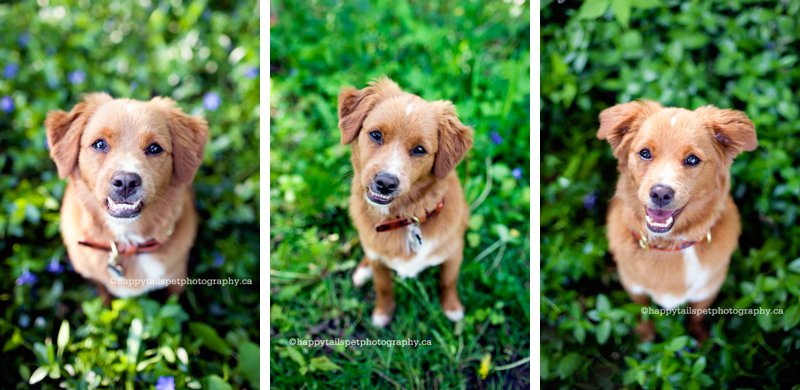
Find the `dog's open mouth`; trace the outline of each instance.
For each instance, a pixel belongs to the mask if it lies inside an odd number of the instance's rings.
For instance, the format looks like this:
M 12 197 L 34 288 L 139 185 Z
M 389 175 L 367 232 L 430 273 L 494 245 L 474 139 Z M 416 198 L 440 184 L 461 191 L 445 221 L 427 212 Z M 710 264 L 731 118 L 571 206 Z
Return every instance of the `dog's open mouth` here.
M 382 205 L 386 205 L 392 202 L 395 196 L 388 195 L 384 195 L 378 194 L 372 191 L 372 189 L 368 188 L 367 193 L 367 198 L 374 203 Z
M 113 217 L 118 218 L 134 218 L 138 216 L 141 212 L 143 205 L 142 200 L 137 200 L 133 203 L 118 202 L 114 202 L 111 197 L 107 197 L 106 203 L 108 214 Z
M 646 208 L 646 225 L 649 230 L 655 233 L 665 233 L 671 230 L 679 213 L 683 210 L 682 209 L 674 210 L 667 210 Z

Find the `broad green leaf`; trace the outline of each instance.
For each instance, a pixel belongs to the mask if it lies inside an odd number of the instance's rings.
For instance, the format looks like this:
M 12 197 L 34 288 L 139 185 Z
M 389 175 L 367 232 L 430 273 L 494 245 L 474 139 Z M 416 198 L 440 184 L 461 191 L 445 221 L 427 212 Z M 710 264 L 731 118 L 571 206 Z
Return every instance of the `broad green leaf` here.
M 583 358 L 578 354 L 574 352 L 570 352 L 560 360 L 557 370 L 561 379 L 564 379 L 568 377 L 573 374 L 575 370 L 579 367 L 581 362 Z
M 190 333 L 195 337 L 202 340 L 204 346 L 211 350 L 221 354 L 228 357 L 231 353 L 231 349 L 224 340 L 220 337 L 215 329 L 205 323 L 197 322 L 190 322 L 189 327 Z
M 617 21 L 625 28 L 628 28 L 631 12 L 631 4 L 632 0 L 611 0 L 611 8 Z
M 578 19 L 594 19 L 598 18 L 604 14 L 608 8 L 611 0 L 586 0 L 582 5 L 578 12 Z

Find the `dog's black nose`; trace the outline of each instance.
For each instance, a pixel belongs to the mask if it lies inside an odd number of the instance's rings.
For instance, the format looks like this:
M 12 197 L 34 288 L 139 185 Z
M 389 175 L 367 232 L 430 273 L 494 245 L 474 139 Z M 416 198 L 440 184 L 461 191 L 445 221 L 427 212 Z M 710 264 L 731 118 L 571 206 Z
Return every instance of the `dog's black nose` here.
M 652 186 L 650 192 L 650 197 L 652 202 L 657 206 L 662 207 L 668 205 L 674 197 L 674 191 L 671 187 L 659 184 Z
M 399 179 L 395 176 L 385 172 L 381 172 L 376 175 L 374 179 L 375 186 L 378 192 L 382 195 L 388 195 L 394 192 L 398 188 L 399 184 Z
M 111 184 L 113 191 L 123 199 L 131 195 L 141 186 L 142 182 L 140 175 L 130 172 L 115 172 L 111 179 Z

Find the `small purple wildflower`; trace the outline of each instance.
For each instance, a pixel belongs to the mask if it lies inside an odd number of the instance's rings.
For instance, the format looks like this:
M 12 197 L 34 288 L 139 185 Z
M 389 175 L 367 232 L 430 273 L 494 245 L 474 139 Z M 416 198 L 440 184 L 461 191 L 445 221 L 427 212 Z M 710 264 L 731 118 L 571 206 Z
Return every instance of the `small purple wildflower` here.
M 522 178 L 523 171 L 522 170 L 520 167 L 516 167 L 518 168 L 513 169 L 511 173 L 514 178 L 518 180 Z
M 58 258 L 59 257 L 54 256 L 51 260 L 49 264 L 47 265 L 46 270 L 48 272 L 58 274 L 62 272 L 63 272 L 64 268 L 61 264 Z
M 9 96 L 4 96 L 0 101 L 0 109 L 8 113 L 14 110 L 14 103 L 13 99 Z
M 132 82 L 131 87 L 131 92 L 134 92 L 138 87 L 138 83 L 136 82 Z
M 219 108 L 221 101 L 219 95 L 213 92 L 209 92 L 204 95 L 203 100 L 203 104 L 206 109 L 211 111 L 215 111 Z
M 591 211 L 595 208 L 598 196 L 596 192 L 592 192 L 583 197 L 583 202 L 584 208 Z
M 218 252 L 214 254 L 213 265 L 215 268 L 219 268 L 220 267 L 224 264 L 225 260 L 224 256 L 223 256 Z
M 259 68 L 254 66 L 253 67 L 249 67 L 245 72 L 245 77 L 249 79 L 253 79 L 259 76 Z
M 22 314 L 19 319 L 18 324 L 23 328 L 27 328 L 30 324 L 30 316 L 29 316 L 26 314 Z
M 27 31 L 18 37 L 18 44 L 23 48 L 28 46 L 30 39 L 30 35 Z
M 500 136 L 498 132 L 494 131 L 490 133 L 491 140 L 493 143 L 498 145 L 502 143 L 503 142 L 503 138 Z
M 221 316 L 225 314 L 225 311 L 218 303 L 214 302 L 209 305 L 209 312 L 214 316 Z
M 174 377 L 172 376 L 160 376 L 158 379 L 156 386 L 155 385 L 156 390 L 175 390 L 175 384 Z
M 25 270 L 16 280 L 16 284 L 19 286 L 26 285 L 31 285 L 35 283 L 38 279 L 35 274 L 31 273 L 29 270 Z
M 85 72 L 81 70 L 75 70 L 77 71 L 70 72 L 68 76 L 68 79 L 70 83 L 74 85 L 77 84 L 82 84 L 85 80 L 85 76 L 86 78 Z
M 18 73 L 19 69 L 19 64 L 15 63 L 8 63 L 4 68 L 4 77 L 7 79 L 11 79 L 15 77 Z

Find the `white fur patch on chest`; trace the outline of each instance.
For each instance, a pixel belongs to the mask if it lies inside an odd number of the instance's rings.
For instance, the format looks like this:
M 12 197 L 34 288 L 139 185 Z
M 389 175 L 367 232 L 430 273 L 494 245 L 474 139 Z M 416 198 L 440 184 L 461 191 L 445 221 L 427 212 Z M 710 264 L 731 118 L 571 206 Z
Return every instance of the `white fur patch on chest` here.
M 696 302 L 704 300 L 710 297 L 712 293 L 716 292 L 716 286 L 709 286 L 711 271 L 701 264 L 694 247 L 690 247 L 683 250 L 684 278 L 686 289 L 684 293 L 679 295 L 665 294 L 655 295 L 648 291 L 654 302 L 666 309 L 673 309 L 689 301 Z M 635 287 L 641 288 L 639 285 Z
M 107 225 L 111 231 L 117 243 L 127 245 L 137 245 L 145 243 L 147 240 L 136 232 L 134 229 L 134 222 L 139 218 L 123 219 L 110 217 L 106 217 L 107 221 Z
M 156 258 L 149 254 L 139 254 L 134 257 L 130 263 L 135 270 L 126 270 L 126 275 L 137 275 L 137 279 L 133 280 L 129 279 L 122 282 L 117 279 L 119 282 L 112 281 L 108 288 L 111 293 L 119 297 L 125 297 L 136 296 L 152 290 L 158 289 L 166 286 L 166 281 L 165 276 L 166 270 L 163 264 Z
M 363 247 L 368 258 L 382 262 L 397 273 L 402 278 L 416 277 L 422 271 L 427 268 L 441 264 L 446 260 L 446 256 L 438 254 L 434 256 L 434 252 L 438 249 L 438 244 L 435 240 L 423 238 L 421 246 L 414 256 L 408 259 L 400 258 L 389 258 L 367 247 Z

